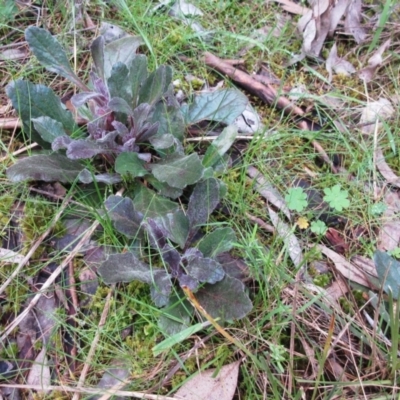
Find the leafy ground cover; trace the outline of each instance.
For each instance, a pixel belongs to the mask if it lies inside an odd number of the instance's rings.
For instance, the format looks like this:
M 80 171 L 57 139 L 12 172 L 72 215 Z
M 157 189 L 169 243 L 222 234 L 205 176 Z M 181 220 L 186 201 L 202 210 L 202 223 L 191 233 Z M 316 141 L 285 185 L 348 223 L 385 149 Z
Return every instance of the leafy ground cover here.
M 398 131 L 398 63 L 397 44 L 399 8 L 396 2 L 290 2 L 217 2 L 205 0 L 190 2 L 118 1 L 75 4 L 7 2 L 1 13 L 0 78 L 5 95 L 1 95 L 1 201 L 2 239 L 0 277 L 0 391 L 6 398 L 37 397 L 107 398 L 113 396 L 168 399 L 349 398 L 398 398 L 399 338 L 399 261 L 400 251 Z

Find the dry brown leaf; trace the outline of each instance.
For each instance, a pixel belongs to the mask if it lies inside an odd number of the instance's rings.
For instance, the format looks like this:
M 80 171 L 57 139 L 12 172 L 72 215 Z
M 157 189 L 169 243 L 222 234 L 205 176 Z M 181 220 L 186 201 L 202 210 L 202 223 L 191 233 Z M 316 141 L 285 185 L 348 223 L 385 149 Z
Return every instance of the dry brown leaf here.
M 345 29 L 346 33 L 350 34 L 354 37 L 355 41 L 359 44 L 363 42 L 367 35 L 365 31 L 361 26 L 362 6 L 361 0 L 352 0 L 348 6 L 345 21 Z
M 240 362 L 239 360 L 230 364 L 223 366 L 216 377 L 213 377 L 216 369 L 211 369 L 202 372 L 197 375 L 184 384 L 177 392 L 174 397 L 175 399 L 196 400 L 232 400 L 236 391 Z
M 10 48 L 0 52 L 0 60 L 11 61 L 19 60 L 28 57 L 28 53 L 27 49 L 15 48 Z
M 293 14 L 300 15 L 304 15 L 311 10 L 308 9 L 310 8 L 305 7 L 290 0 L 273 0 L 278 3 L 282 4 L 282 9 L 286 11 Z
M 363 271 L 372 277 L 376 277 L 377 272 L 376 271 L 375 265 L 373 260 L 368 258 L 364 256 L 357 255 L 351 258 L 351 262 L 358 267 Z
M 323 245 L 317 245 L 318 249 L 334 263 L 337 270 L 341 273 L 343 277 L 351 281 L 372 289 L 373 288 L 367 275 L 361 270 L 359 268 L 348 261 L 342 256 L 338 254 L 334 251 L 330 249 Z
M 302 249 L 299 242 L 297 238 L 292 231 L 291 227 L 279 218 L 278 214 L 273 211 L 269 206 L 268 211 L 272 222 L 280 238 L 282 238 L 284 242 L 288 252 L 289 256 L 296 267 L 298 267 L 303 263 Z
M 378 68 L 382 64 L 383 60 L 382 56 L 385 50 L 390 46 L 391 40 L 392 39 L 388 39 L 387 41 L 382 44 L 370 58 L 369 58 L 367 67 L 366 67 L 362 69 L 358 72 L 359 77 L 367 82 L 370 82 L 373 78 Z
M 0 248 L 0 261 L 5 264 L 19 263 L 23 260 L 25 256 L 8 249 Z
M 330 17 L 330 21 L 329 36 L 332 37 L 340 21 L 347 9 L 351 0 L 338 0 L 337 2 L 332 9 Z
M 378 123 L 378 128 L 382 127 L 380 121 L 389 119 L 393 115 L 395 111 L 389 100 L 385 98 L 380 98 L 379 100 L 370 102 L 365 106 L 362 112 L 360 119 L 361 129 L 362 133 L 367 134 L 373 134 L 376 128 L 374 124 Z
M 337 55 L 337 47 L 335 42 L 332 47 L 328 57 L 326 61 L 326 68 L 329 74 L 329 78 L 328 79 L 330 83 L 332 80 L 332 76 L 333 72 L 343 75 L 348 76 L 351 74 L 356 72 L 356 70 L 352 64 Z
M 39 354 L 37 356 L 29 372 L 26 383 L 29 385 L 37 385 L 41 386 L 45 388 L 51 385 L 51 378 L 50 369 L 48 364 L 48 360 L 46 356 L 46 347 L 43 347 Z M 49 393 L 49 390 L 44 390 L 39 392 Z
M 348 291 L 348 286 L 343 280 L 340 276 L 337 276 L 334 281 L 326 290 L 327 293 L 329 297 L 336 301 L 341 297 L 345 295 Z
M 400 197 L 398 193 L 388 192 L 385 196 L 384 201 L 387 207 L 382 217 L 384 221 L 383 225 L 380 230 L 378 236 L 378 242 L 377 246 L 378 250 L 385 251 L 395 250 L 394 249 L 399 246 L 400 240 L 400 219 L 396 216 L 400 211 Z
M 375 151 L 375 155 L 376 165 L 377 168 L 381 174 L 386 180 L 388 183 L 399 188 L 400 188 L 400 177 L 397 176 L 386 162 L 381 147 L 377 147 Z

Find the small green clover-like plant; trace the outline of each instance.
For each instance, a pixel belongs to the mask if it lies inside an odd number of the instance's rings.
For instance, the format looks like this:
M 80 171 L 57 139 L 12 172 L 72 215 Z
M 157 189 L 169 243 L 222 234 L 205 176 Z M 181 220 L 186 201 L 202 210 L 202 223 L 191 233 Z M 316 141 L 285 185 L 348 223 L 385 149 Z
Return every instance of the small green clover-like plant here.
M 389 255 L 395 258 L 399 259 L 400 257 L 400 247 L 395 247 L 395 248 L 389 251 L 388 252 Z
M 301 212 L 307 207 L 308 203 L 307 199 L 307 195 L 302 188 L 298 187 L 294 188 L 290 188 L 287 195 L 285 196 L 285 200 L 289 209 L 294 211 Z
M 350 202 L 348 198 L 348 191 L 341 189 L 341 185 L 337 184 L 331 188 L 325 188 L 324 191 L 325 195 L 323 199 L 325 201 L 333 208 L 337 211 L 341 211 L 345 208 L 349 208 Z
M 386 210 L 387 209 L 387 205 L 386 204 L 382 202 L 378 202 L 378 203 L 373 204 L 371 208 L 371 214 L 374 216 L 379 216 L 383 214 Z
M 314 221 L 312 222 L 310 227 L 311 231 L 312 232 L 317 235 L 325 235 L 328 229 L 326 225 L 323 221 L 319 220 L 318 221 Z

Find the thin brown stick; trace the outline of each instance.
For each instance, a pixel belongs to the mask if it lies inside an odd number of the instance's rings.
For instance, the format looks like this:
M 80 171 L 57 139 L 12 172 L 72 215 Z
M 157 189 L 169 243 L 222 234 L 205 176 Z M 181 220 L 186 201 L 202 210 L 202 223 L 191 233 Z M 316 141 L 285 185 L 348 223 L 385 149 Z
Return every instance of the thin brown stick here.
M 32 246 L 26 255 L 21 261 L 9 277 L 3 284 L 0 288 L 0 294 L 4 292 L 4 291 L 29 261 L 32 256 L 45 239 L 51 232 L 54 227 L 62 215 L 69 202 L 70 198 L 67 198 L 61 206 L 50 225 L 48 229 L 41 235 L 39 237 L 36 241 Z
M 261 83 L 245 72 L 238 69 L 216 56 L 208 52 L 204 52 L 204 61 L 206 65 L 222 73 L 230 78 L 250 93 L 255 95 L 268 104 L 273 105 L 282 110 L 288 115 L 301 117 L 300 121 L 296 122 L 298 127 L 302 130 L 310 130 L 309 124 L 303 119 L 305 116 L 305 112 L 299 107 L 295 105 L 289 100 L 283 96 L 279 96 L 275 88 L 271 85 Z M 338 171 L 329 158 L 322 147 L 317 141 L 313 140 L 312 143 L 314 147 L 320 155 L 323 160 L 330 166 L 332 172 L 337 173 Z
M 66 320 L 74 327 L 76 327 L 76 316 L 79 305 L 78 298 L 76 291 L 76 282 L 74 274 L 74 263 L 71 261 L 68 266 L 69 284 L 70 285 L 69 290 L 72 302 L 72 305 L 68 305 L 68 310 L 69 318 Z M 77 348 L 76 332 L 73 329 L 73 345 L 71 351 L 71 363 L 72 371 L 75 371 L 76 364 Z
M 251 221 L 259 226 L 268 232 L 273 233 L 276 231 L 274 227 L 270 225 L 265 222 L 260 218 L 254 216 L 246 212 L 246 217 Z
M 35 142 L 18 150 L 1 158 L 0 157 L 0 162 L 2 162 L 8 159 L 12 156 L 15 156 L 23 153 L 28 150 L 32 149 L 38 146 L 40 146 Z
M 173 397 L 158 395 L 148 394 L 140 392 L 132 391 L 123 391 L 119 390 L 115 391 L 111 391 L 110 389 L 88 388 L 84 387 L 80 388 L 71 387 L 67 386 L 37 385 L 13 384 L 1 384 L 0 382 L 0 387 L 9 388 L 21 389 L 25 389 L 39 391 L 51 391 L 79 393 L 92 394 L 106 393 L 110 393 L 116 396 L 121 396 L 134 398 L 150 400 L 178 400 L 182 397 Z
M 268 84 L 263 84 L 255 80 L 247 73 L 236 68 L 235 67 L 209 52 L 204 52 L 204 61 L 206 65 L 226 75 L 249 92 L 255 95 L 268 104 L 272 105 L 275 104 L 278 108 L 283 110 L 287 115 L 295 115 L 303 117 L 305 113 L 301 108 L 295 105 L 287 99 L 285 97 L 279 96 L 275 88 Z
M 101 316 L 95 336 L 91 346 L 83 368 L 77 385 L 77 389 L 82 388 L 89 370 L 91 362 L 95 354 L 96 349 L 98 343 L 100 339 L 101 329 L 105 324 L 109 311 L 111 303 L 112 296 L 115 286 L 115 284 L 111 286 L 111 287 L 106 299 L 105 305 Z M 79 394 L 80 393 L 76 392 L 71 400 L 79 400 Z

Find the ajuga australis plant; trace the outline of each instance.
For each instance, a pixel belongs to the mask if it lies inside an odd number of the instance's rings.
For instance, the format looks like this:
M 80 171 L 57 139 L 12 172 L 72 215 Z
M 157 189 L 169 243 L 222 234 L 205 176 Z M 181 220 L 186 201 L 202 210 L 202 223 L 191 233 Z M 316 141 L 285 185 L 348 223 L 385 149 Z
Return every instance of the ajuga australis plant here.
M 96 37 L 91 46 L 93 68 L 89 75 L 90 80 L 86 85 L 72 70 L 65 52 L 56 39 L 44 29 L 31 27 L 26 30 L 25 36 L 31 50 L 44 67 L 64 77 L 77 86 L 79 92 L 71 97 L 71 101 L 80 119 L 86 121 L 85 128 L 78 126 L 72 114 L 50 88 L 23 80 L 14 81 L 7 86 L 7 93 L 23 122 L 24 133 L 29 140 L 37 141 L 46 151 L 20 160 L 6 171 L 11 181 L 34 180 L 89 183 L 94 181 L 112 184 L 128 180 L 132 186 L 129 197 L 110 196 L 105 202 L 105 208 L 117 231 L 135 240 L 134 250 L 123 254 L 111 254 L 98 270 L 106 283 L 123 282 L 138 280 L 150 284 L 153 301 L 160 307 L 169 307 L 168 314 L 176 317 L 164 319 L 163 326 L 169 333 L 183 328 L 177 317 L 187 321 L 192 310 L 190 305 L 178 300 L 181 294 L 179 287 L 184 286 L 196 292 L 201 303 L 212 316 L 228 319 L 241 318 L 251 310 L 251 303 L 240 281 L 227 272 L 223 257 L 231 248 L 235 240 L 234 231 L 228 227 L 220 227 L 204 235 L 203 228 L 224 194 L 224 185 L 216 176 L 237 133 L 236 128 L 230 124 L 245 110 L 248 100 L 238 90 L 229 89 L 197 94 L 189 105 L 180 105 L 175 96 L 172 84 L 172 69 L 168 66 L 161 66 L 149 74 L 146 56 L 135 53 L 142 43 L 140 37 L 128 36 L 107 43 L 103 36 Z M 187 127 L 205 120 L 228 125 L 202 156 L 196 153 L 186 154 L 183 141 Z M 142 250 L 145 245 L 155 250 L 159 261 L 157 267 L 144 262 Z

